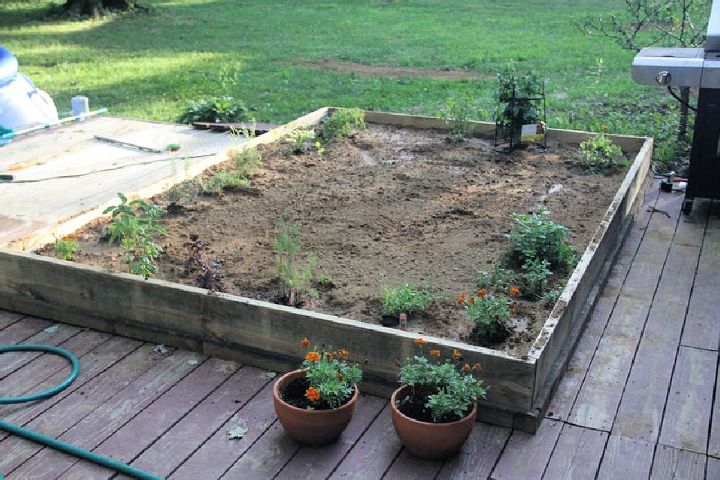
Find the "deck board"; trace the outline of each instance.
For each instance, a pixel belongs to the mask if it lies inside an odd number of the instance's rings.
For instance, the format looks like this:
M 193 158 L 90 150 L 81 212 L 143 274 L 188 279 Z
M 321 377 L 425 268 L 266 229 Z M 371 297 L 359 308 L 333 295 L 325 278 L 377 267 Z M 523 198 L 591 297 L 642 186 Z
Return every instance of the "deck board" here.
M 46 332 L 55 323 L 0 311 L 0 344 L 39 341 L 61 345 L 77 354 L 82 364 L 80 378 L 60 395 L 36 404 L 0 406 L 0 417 L 75 443 L 170 479 L 321 478 L 374 480 L 387 479 L 531 479 L 593 478 L 720 479 L 720 374 L 717 370 L 720 322 L 715 314 L 719 309 L 720 202 L 698 201 L 691 217 L 679 215 L 680 195 L 651 193 L 644 202 L 671 214 L 645 212 L 633 226 L 550 405 L 551 418 L 545 419 L 536 435 L 479 423 L 459 454 L 443 462 L 418 461 L 402 448 L 392 426 L 387 400 L 362 394 L 354 418 L 337 444 L 319 448 L 302 448 L 285 435 L 275 416 L 271 400 L 272 378 L 263 370 L 177 350 L 166 356 L 153 351 L 153 344 L 63 325 Z M 105 480 L 116 477 L 116 473 L 0 433 L 0 470 L 7 480 L 46 478 Z M 11 354 L 0 359 L 0 392 L 18 394 L 50 387 L 68 375 L 66 361 L 53 355 Z M 226 431 L 242 423 L 249 428 L 244 439 L 230 440 Z

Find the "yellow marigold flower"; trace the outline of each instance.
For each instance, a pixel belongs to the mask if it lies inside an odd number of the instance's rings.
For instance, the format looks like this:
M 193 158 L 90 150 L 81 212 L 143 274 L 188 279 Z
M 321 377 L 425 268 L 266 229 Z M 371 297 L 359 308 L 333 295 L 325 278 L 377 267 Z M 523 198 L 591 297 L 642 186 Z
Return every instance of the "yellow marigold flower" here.
M 317 352 L 311 351 L 306 354 L 305 359 L 306 360 L 310 362 L 315 362 L 321 359 L 320 355 Z
M 427 343 L 428 342 L 421 338 L 417 338 L 416 340 L 415 338 L 415 343 L 419 345 L 426 345 Z
M 453 351 L 452 356 L 453 360 L 458 360 L 462 359 L 462 354 L 459 350 L 455 349 L 453 349 Z
M 430 355 L 436 357 L 440 357 L 441 355 L 441 351 L 436 349 L 434 350 L 430 350 Z
M 515 286 L 512 286 L 510 289 L 510 294 L 511 296 L 516 297 L 520 295 L 520 293 L 521 293 L 519 288 Z
M 301 347 L 304 348 L 308 347 L 310 343 L 310 341 L 306 336 L 301 342 Z
M 307 399 L 308 400 L 312 402 L 318 401 L 320 398 L 320 392 L 316 389 L 313 387 L 309 387 L 306 391 L 305 395 Z

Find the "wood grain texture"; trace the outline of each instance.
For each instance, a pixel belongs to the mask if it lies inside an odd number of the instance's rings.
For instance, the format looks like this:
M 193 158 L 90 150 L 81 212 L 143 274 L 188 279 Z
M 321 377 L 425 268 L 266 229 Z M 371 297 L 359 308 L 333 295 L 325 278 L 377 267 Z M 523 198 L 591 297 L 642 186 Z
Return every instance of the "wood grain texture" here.
M 650 480 L 701 480 L 705 478 L 706 457 L 696 453 L 680 450 L 664 445 L 658 445 L 656 450 L 651 473 Z
M 718 357 L 717 352 L 697 349 L 689 347 L 680 347 L 667 402 L 666 411 L 663 420 L 659 443 L 677 448 L 704 454 L 706 452 L 708 437 L 708 427 L 710 423 Z
M 275 422 L 262 435 L 235 463 L 221 478 L 228 480 L 238 479 L 263 480 L 274 477 L 301 447 L 287 435 L 279 422 Z
M 616 435 L 610 435 L 603 457 L 597 477 L 600 480 L 635 479 L 645 479 L 649 476 L 652 464 L 655 445 L 653 444 L 627 438 Z
M 471 480 L 486 479 L 490 477 L 491 472 L 512 432 L 507 428 L 489 425 L 484 423 L 477 423 L 459 454 L 446 460 L 437 477 L 438 480 Z
M 716 479 L 720 479 L 720 459 L 711 457 L 707 457 L 706 474 L 705 478 L 708 480 Z
M 4 311 L 0 311 L 0 331 L 17 322 L 26 316 L 25 315 L 11 312 Z
M 526 480 L 541 479 L 547 465 L 564 424 L 550 419 L 545 419 L 542 423 L 536 434 L 532 435 L 524 432 L 514 431 L 497 464 L 491 476 L 492 480 L 513 480 L 522 479 Z
M 716 457 L 720 457 L 720 369 L 718 369 L 715 386 L 714 404 L 713 406 L 712 417 L 710 428 L 710 438 L 708 444 L 708 450 L 707 454 Z
M 543 478 L 555 480 L 569 480 L 594 479 L 598 470 L 608 436 L 608 433 L 583 428 L 568 424 L 564 424 L 556 445 L 544 474 Z
M 382 478 L 385 480 L 404 480 L 410 478 L 420 480 L 433 480 L 437 475 L 443 465 L 443 461 L 432 461 L 420 459 L 412 455 L 404 448 L 397 457 L 389 469 Z
M 82 330 L 78 327 L 66 325 L 56 325 L 49 329 L 44 329 L 25 339 L 22 343 L 33 344 L 43 344 L 56 346 L 62 343 L 76 335 Z M 35 359 L 47 354 L 40 352 L 8 352 L 3 354 L 2 362 L 0 364 L 0 380 L 10 375 L 15 371 L 30 363 Z

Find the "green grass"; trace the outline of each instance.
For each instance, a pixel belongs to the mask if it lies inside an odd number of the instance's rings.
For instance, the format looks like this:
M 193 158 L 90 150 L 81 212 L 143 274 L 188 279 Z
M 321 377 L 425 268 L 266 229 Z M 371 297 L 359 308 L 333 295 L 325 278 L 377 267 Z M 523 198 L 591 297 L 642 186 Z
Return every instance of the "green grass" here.
M 258 121 L 284 122 L 325 105 L 435 115 L 450 95 L 471 94 L 481 107 L 480 118 L 489 119 L 493 110 L 494 75 L 509 59 L 547 79 L 549 126 L 644 135 L 671 137 L 676 124 L 675 103 L 658 88 L 639 86 L 630 79 L 631 52 L 624 51 L 609 41 L 588 37 L 573 26 L 572 19 L 583 14 L 621 10 L 622 0 L 454 0 L 280 0 L 144 0 L 153 7 L 152 13 L 108 17 L 101 20 L 61 21 L 43 19 L 53 1 L 29 0 L 0 3 L 0 43 L 18 55 L 22 71 L 53 96 L 61 111 L 69 110 L 69 98 L 78 93 L 90 97 L 92 107 L 107 106 L 112 114 L 152 120 L 175 120 L 190 102 L 206 96 L 233 95 L 252 107 Z M 420 78 L 391 78 L 319 71 L 296 65 L 298 61 L 330 59 L 377 65 L 437 69 L 465 69 L 478 71 L 485 80 L 444 81 Z

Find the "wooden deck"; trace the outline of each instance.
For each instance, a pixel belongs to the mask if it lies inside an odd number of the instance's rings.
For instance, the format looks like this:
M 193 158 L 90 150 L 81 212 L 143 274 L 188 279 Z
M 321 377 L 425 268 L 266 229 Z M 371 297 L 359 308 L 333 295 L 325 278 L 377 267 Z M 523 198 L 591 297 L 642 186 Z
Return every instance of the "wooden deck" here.
M 362 395 L 355 417 L 338 444 L 318 449 L 301 448 L 286 436 L 275 419 L 271 399 L 271 375 L 259 369 L 178 350 L 162 353 L 151 344 L 6 312 L 0 314 L 0 343 L 39 342 L 62 345 L 81 357 L 82 375 L 69 389 L 51 399 L 29 405 L 0 407 L 0 417 L 173 479 L 335 478 L 340 479 L 593 479 L 720 479 L 720 386 L 718 371 L 720 328 L 720 202 L 698 201 L 691 217 L 680 215 L 681 195 L 650 192 L 645 202 L 656 211 L 644 212 L 632 228 L 604 290 L 550 406 L 550 412 L 535 435 L 479 423 L 460 455 L 441 463 L 416 460 L 401 447 L 393 431 L 386 399 Z M 102 479 L 114 477 L 112 472 L 2 433 L 0 437 L 0 471 L 9 479 Z M 0 395 L 37 390 L 55 383 L 67 374 L 61 359 L 47 356 L 4 354 L 0 363 Z M 227 430 L 242 424 L 249 429 L 241 440 L 229 440 Z

